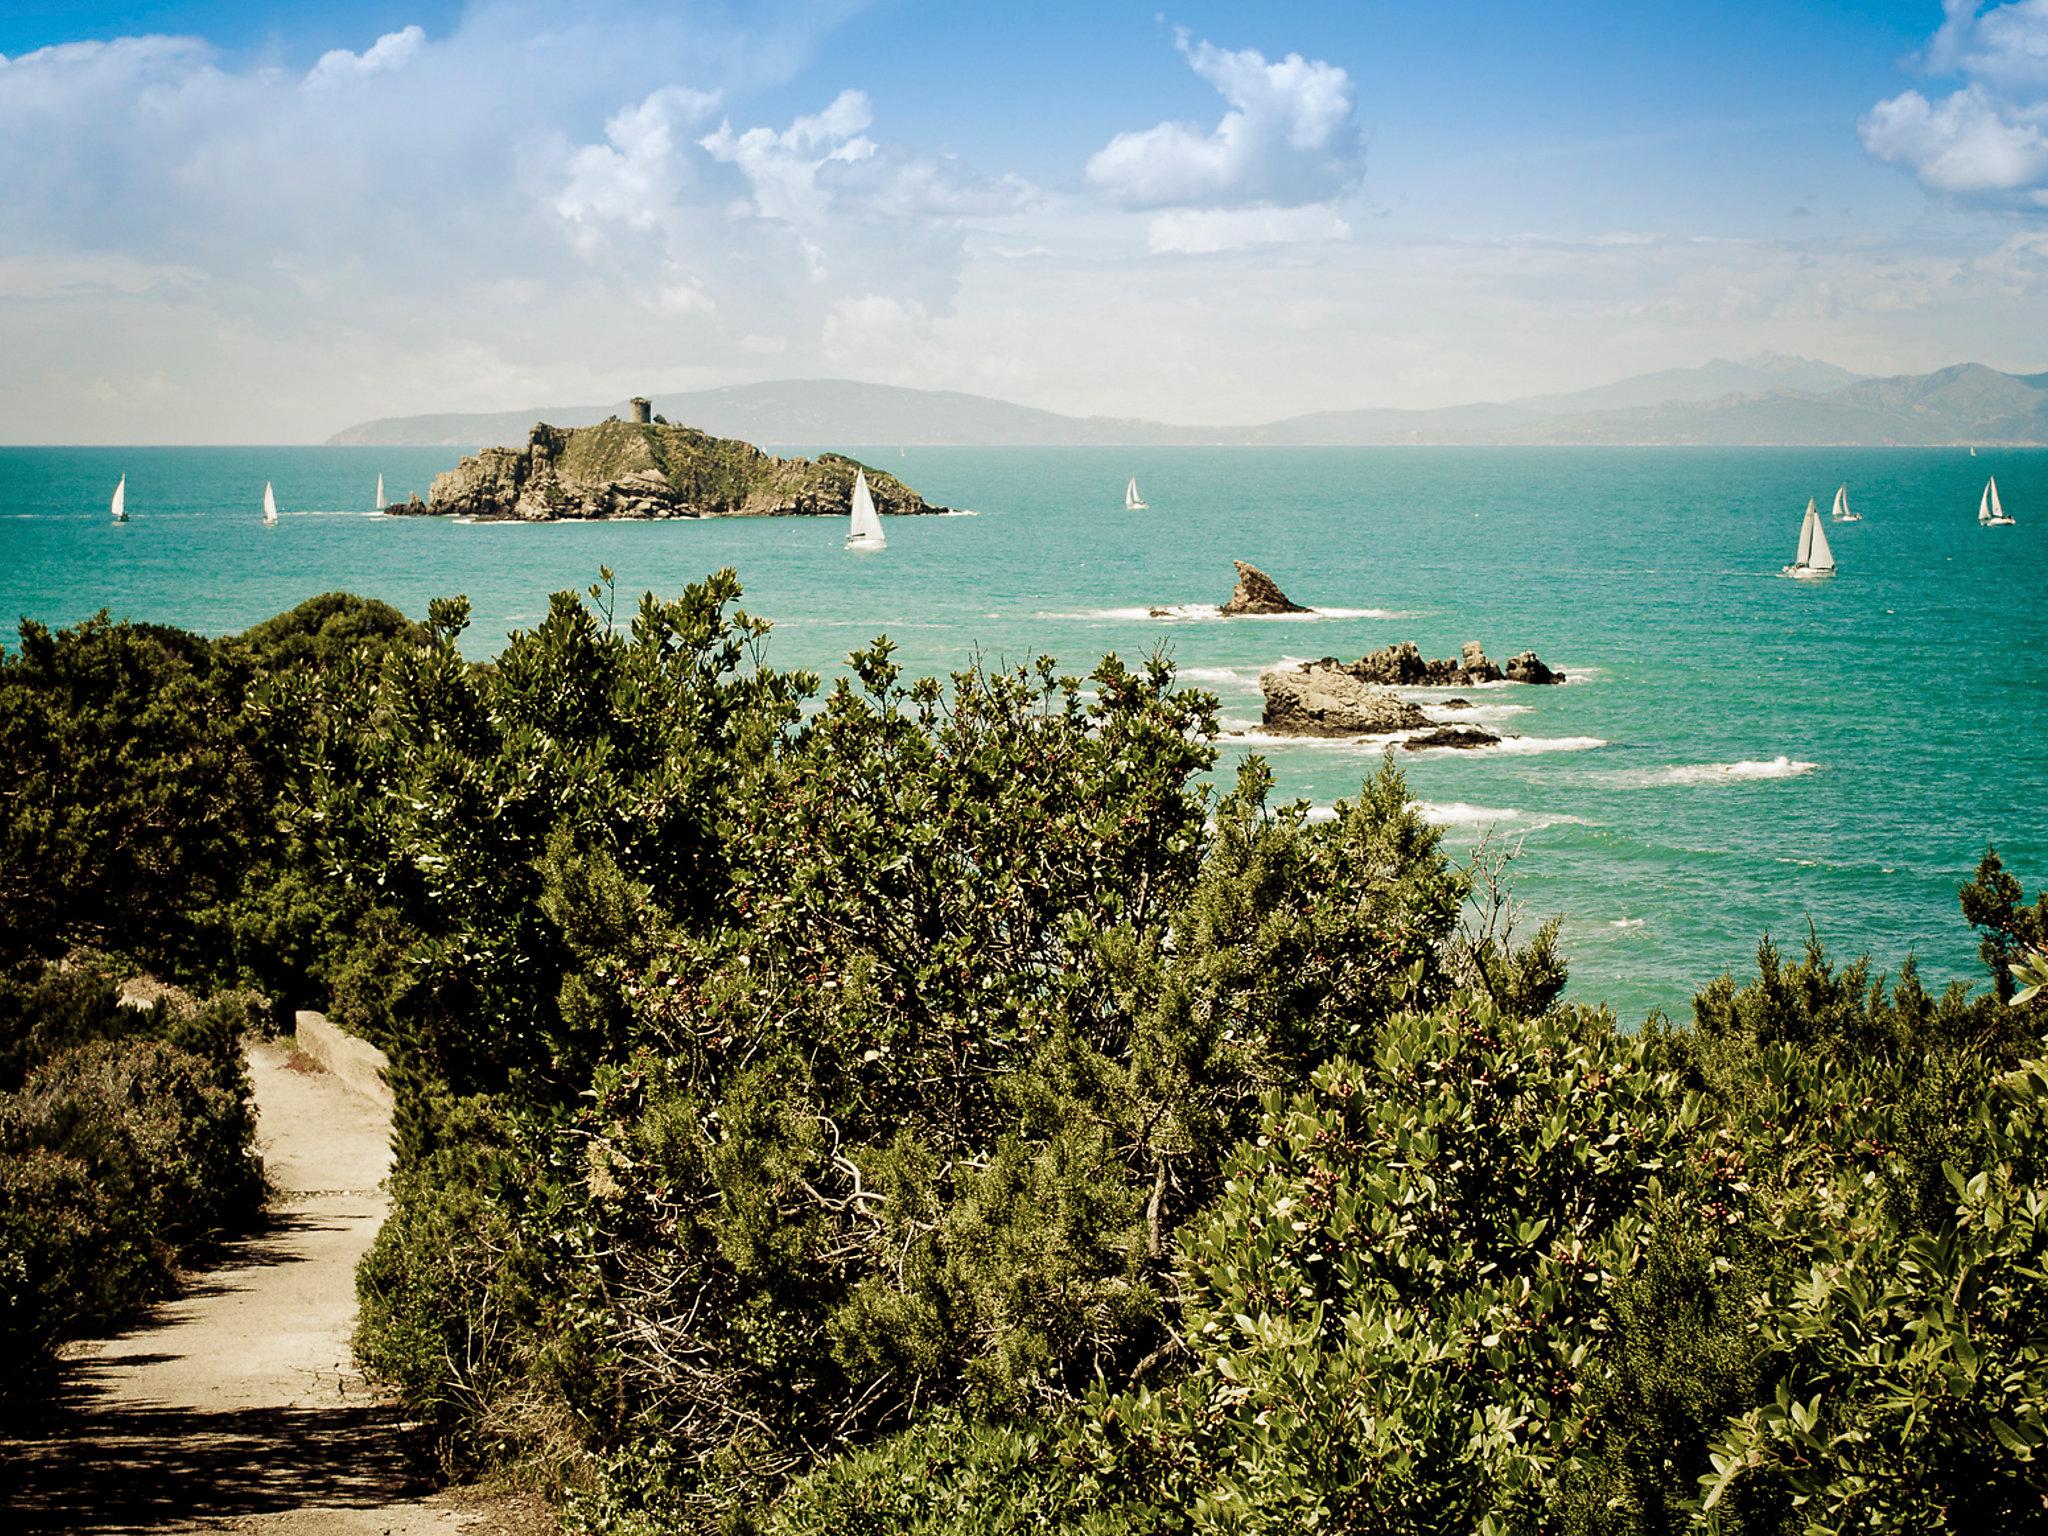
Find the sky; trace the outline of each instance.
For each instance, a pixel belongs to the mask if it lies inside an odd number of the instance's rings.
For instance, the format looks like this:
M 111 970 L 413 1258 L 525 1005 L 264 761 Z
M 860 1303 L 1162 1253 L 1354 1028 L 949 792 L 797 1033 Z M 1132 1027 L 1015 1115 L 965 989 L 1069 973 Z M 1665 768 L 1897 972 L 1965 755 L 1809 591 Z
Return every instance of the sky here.
M 1587 387 L 1628 374 L 1773 351 L 1884 375 L 1972 360 L 2022 372 L 2048 368 L 2048 0 L 1836 4 L 1376 0 L 1252 5 L 763 0 L 754 4 L 412 0 L 0 0 L 0 440 L 20 442 L 309 442 L 370 416 L 588 403 L 771 378 L 840 377 L 989 394 L 1055 410 L 1220 424 L 1355 406 L 1434 406 Z

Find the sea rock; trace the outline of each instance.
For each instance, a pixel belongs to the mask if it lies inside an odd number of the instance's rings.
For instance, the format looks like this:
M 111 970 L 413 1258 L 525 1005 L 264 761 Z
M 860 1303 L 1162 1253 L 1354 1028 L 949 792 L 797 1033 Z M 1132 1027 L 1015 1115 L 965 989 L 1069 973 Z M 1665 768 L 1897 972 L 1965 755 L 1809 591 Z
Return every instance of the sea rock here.
M 1361 681 L 1392 687 L 1431 687 L 1464 686 L 1503 679 L 1536 683 L 1562 682 L 1564 678 L 1544 665 L 1532 650 L 1523 652 L 1508 664 L 1506 672 L 1487 657 L 1480 641 L 1466 642 L 1459 658 L 1425 658 L 1413 641 L 1403 641 L 1373 652 L 1350 664 L 1326 657 L 1319 665 L 1342 668 Z
M 1511 681 L 1539 685 L 1560 684 L 1565 681 L 1564 674 L 1551 669 L 1540 660 L 1532 650 L 1525 650 L 1509 660 L 1505 667 L 1505 675 Z
M 1264 698 L 1263 725 L 1266 730 L 1282 734 L 1325 737 L 1386 733 L 1422 729 L 1430 723 L 1420 708 L 1383 688 L 1360 681 L 1342 667 L 1313 662 L 1302 668 L 1271 670 L 1260 675 Z
M 1493 733 L 1477 727 L 1459 725 L 1440 725 L 1432 730 L 1409 737 L 1402 742 L 1403 750 L 1414 751 L 1435 748 L 1471 749 L 1499 744 L 1501 738 Z
M 1470 709 L 1474 707 L 1470 700 L 1460 697 L 1453 697 L 1440 701 L 1439 708 L 1450 710 L 1457 710 Z
M 528 520 L 800 515 L 845 517 L 849 511 L 856 474 L 866 467 L 840 454 L 822 454 L 816 460 L 776 458 L 745 442 L 715 437 L 688 427 L 612 419 L 589 428 L 563 429 L 536 424 L 525 448 L 486 448 L 433 480 L 427 502 L 392 508 L 397 512 L 468 516 L 481 520 Z M 886 516 L 943 512 L 891 474 L 865 468 L 876 509 Z
M 1238 576 L 1236 586 L 1230 599 L 1221 610 L 1224 617 L 1306 613 L 1313 611 L 1289 600 L 1274 581 L 1257 568 L 1241 561 L 1233 561 Z
M 1500 669 L 1486 656 L 1481 641 L 1467 641 L 1460 650 L 1465 682 L 1496 681 L 1502 679 Z

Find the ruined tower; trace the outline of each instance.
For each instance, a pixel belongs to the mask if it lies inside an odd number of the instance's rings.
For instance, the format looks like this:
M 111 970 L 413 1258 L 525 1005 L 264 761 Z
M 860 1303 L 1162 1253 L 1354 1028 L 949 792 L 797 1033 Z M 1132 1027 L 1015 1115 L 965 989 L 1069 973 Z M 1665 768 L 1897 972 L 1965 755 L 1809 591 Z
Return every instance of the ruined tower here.
M 630 402 L 633 421 L 638 424 L 651 424 L 651 401 L 645 397 L 633 397 Z

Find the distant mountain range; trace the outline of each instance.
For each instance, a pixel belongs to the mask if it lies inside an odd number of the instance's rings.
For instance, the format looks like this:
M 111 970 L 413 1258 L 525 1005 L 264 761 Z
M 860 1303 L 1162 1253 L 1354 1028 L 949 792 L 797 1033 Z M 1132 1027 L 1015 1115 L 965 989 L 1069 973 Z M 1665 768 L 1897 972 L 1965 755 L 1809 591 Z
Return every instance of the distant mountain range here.
M 1374 408 L 1319 412 L 1256 425 L 1181 426 L 1131 418 L 1068 416 L 976 395 L 836 380 L 797 380 L 741 385 L 658 397 L 654 408 L 672 421 L 756 443 L 819 446 L 868 445 L 1585 445 L 1858 446 L 1975 444 L 2048 445 L 2048 373 L 2017 375 L 1965 363 L 1926 374 L 1867 379 L 1822 362 L 1765 353 L 1745 361 L 1716 360 L 1697 368 L 1656 372 L 1579 392 L 1431 409 Z M 358 424 L 332 436 L 329 443 L 475 447 L 523 444 L 536 421 L 566 427 L 591 425 L 628 410 L 623 402 L 609 406 L 537 407 L 519 411 L 391 418 Z

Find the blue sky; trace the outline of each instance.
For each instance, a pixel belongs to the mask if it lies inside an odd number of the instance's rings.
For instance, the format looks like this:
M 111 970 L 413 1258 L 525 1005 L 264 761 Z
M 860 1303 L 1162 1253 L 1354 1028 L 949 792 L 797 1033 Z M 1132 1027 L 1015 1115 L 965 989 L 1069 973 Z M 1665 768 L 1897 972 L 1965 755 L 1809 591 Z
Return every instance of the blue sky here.
M 964 6 L 919 0 L 557 6 L 526 0 L 106 4 L 0 0 L 0 416 L 10 435 L 246 439 L 312 437 L 367 414 L 572 401 L 762 377 L 832 374 L 978 390 L 1060 409 L 1191 419 L 1256 418 L 1333 405 L 1438 404 L 1583 386 L 1626 373 L 1766 350 L 1798 351 L 1877 373 L 1974 358 L 2018 369 L 2048 365 L 2048 0 L 1854 5 L 1422 3 Z

